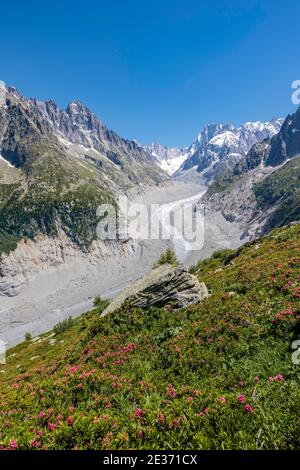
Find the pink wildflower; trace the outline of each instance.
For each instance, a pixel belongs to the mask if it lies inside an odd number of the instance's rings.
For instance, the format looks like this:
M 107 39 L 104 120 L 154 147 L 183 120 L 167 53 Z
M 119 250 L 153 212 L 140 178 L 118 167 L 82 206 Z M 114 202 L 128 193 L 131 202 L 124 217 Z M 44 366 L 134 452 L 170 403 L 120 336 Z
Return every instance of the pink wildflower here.
M 48 428 L 52 433 L 55 429 L 55 425 L 52 423 L 48 423 Z
M 168 384 L 167 395 L 171 398 L 176 398 L 176 395 L 177 397 L 176 391 L 172 384 L 170 384 L 172 383 Z
M 201 417 L 202 417 L 208 414 L 208 410 L 209 411 L 207 407 L 205 408 L 204 408 L 202 412 L 198 413 L 198 416 Z
M 247 412 L 251 412 L 250 413 L 254 411 L 253 406 L 249 404 L 247 404 L 244 406 L 244 410 Z
M 246 397 L 244 395 L 240 394 L 237 399 L 238 399 L 239 403 L 244 403 L 246 401 Z
M 224 396 L 220 396 L 222 397 L 219 397 L 218 401 L 220 402 L 218 403 L 226 404 L 227 402 L 225 397 Z
M 143 410 L 140 408 L 136 408 L 134 412 L 134 416 L 136 417 L 140 417 L 139 418 L 143 416 Z
M 18 448 L 18 445 L 16 440 L 15 439 L 11 439 L 13 440 L 10 440 L 9 448 L 12 450 L 14 450 Z
M 69 416 L 67 419 L 67 425 L 69 426 L 73 426 L 74 421 L 74 417 L 73 416 Z
M 284 381 L 284 376 L 281 374 L 277 374 L 273 379 L 275 380 L 273 381 L 282 382 Z

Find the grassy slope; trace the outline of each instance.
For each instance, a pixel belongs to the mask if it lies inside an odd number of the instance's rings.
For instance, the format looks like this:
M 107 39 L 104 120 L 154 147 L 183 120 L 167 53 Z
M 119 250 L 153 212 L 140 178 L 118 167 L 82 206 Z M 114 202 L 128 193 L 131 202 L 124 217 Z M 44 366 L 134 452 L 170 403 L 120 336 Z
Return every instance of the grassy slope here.
M 152 448 L 177 449 L 182 448 L 285 449 L 300 448 L 299 414 L 300 410 L 299 366 L 293 365 L 291 343 L 299 334 L 299 289 L 300 225 L 292 227 L 277 229 L 265 238 L 242 248 L 237 252 L 223 252 L 200 264 L 194 269 L 211 290 L 211 297 L 198 306 L 177 312 L 168 312 L 157 309 L 121 311 L 101 320 L 96 314 L 97 309 L 81 317 L 66 331 L 56 336 L 56 343 L 52 347 L 45 335 L 39 343 L 27 342 L 10 351 L 7 364 L 0 375 L 1 387 L 0 410 L 0 440 L 4 447 L 35 448 L 86 448 L 105 449 Z M 239 394 L 245 397 L 244 404 L 238 401 Z M 278 377 L 270 382 L 269 377 Z
M 40 233 L 56 237 L 58 225 L 62 227 L 72 240 L 82 246 L 87 248 L 96 236 L 97 219 L 96 214 L 97 207 L 102 203 L 113 203 L 113 197 L 109 190 L 103 186 L 103 182 L 91 164 L 79 162 L 75 159 L 68 158 L 61 154 L 59 148 L 51 147 L 31 146 L 31 160 L 24 165 L 23 172 L 23 179 L 17 183 L 5 184 L 0 184 L 0 227 L 6 232 L 13 236 L 33 238 Z
M 294 220 L 300 220 L 300 156 L 286 163 L 282 168 L 281 168 L 269 176 L 259 183 L 255 185 L 254 190 L 258 205 L 261 209 L 265 210 L 274 205 L 277 205 L 276 209 L 272 213 L 267 222 L 265 228 L 265 232 L 272 228 L 284 225 Z
M 13 251 L 16 249 L 19 239 L 18 237 L 10 235 L 2 229 L 0 227 L 0 260 L 2 254 L 7 254 L 11 251 Z

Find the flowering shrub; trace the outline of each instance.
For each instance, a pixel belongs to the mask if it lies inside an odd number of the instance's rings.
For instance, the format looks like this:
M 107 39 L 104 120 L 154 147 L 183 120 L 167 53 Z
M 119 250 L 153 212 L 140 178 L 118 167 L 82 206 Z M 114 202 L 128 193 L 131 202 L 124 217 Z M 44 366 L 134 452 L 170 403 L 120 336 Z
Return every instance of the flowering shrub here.
M 197 265 L 194 271 L 210 288 L 212 295 L 201 304 L 171 313 L 160 309 L 125 309 L 103 319 L 91 312 L 74 321 L 67 330 L 60 333 L 54 349 L 44 338 L 38 343 L 28 341 L 8 353 L 7 365 L 1 367 L 0 382 L 0 449 L 166 449 L 294 449 L 300 447 L 300 433 L 298 422 L 300 411 L 299 369 L 291 361 L 291 344 L 299 332 L 299 259 L 294 255 L 299 246 L 299 226 L 278 230 L 261 240 L 261 248 L 257 250 L 250 244 L 242 248 L 235 256 L 233 265 L 224 265 L 226 258 L 220 255 Z M 228 296 L 228 287 L 238 283 L 248 287 L 240 295 Z M 286 231 L 293 236 L 278 237 Z M 31 357 L 38 357 L 39 362 L 31 361 Z

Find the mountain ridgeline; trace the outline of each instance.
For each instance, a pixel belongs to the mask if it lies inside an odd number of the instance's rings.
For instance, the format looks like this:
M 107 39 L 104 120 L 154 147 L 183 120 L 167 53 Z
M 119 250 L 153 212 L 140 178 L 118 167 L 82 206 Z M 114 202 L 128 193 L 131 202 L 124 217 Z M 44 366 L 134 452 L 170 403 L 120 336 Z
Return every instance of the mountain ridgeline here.
M 35 99 L 26 99 L 14 88 L 7 88 L 5 103 L 0 106 L 0 225 L 2 232 L 7 234 L 5 246 L 11 247 L 10 238 L 21 237 L 33 238 L 41 234 L 55 237 L 60 229 L 82 248 L 87 248 L 95 237 L 96 231 L 96 209 L 101 202 L 113 202 L 117 193 L 126 193 L 134 188 L 140 190 L 166 182 L 169 177 L 149 157 L 145 150 L 132 141 L 125 140 L 109 129 L 91 112 L 82 104 L 78 102 L 70 103 L 65 111 L 59 109 L 53 101 L 42 102 Z
M 273 119 L 272 121 L 263 123 L 261 122 L 248 122 L 239 128 L 226 124 L 212 124 L 206 125 L 190 148 L 188 157 L 175 174 L 175 178 L 180 179 L 194 178 L 195 179 L 202 179 L 209 183 L 219 177 L 229 174 L 239 162 L 243 160 L 251 148 L 257 143 L 272 137 L 278 133 L 283 121 L 282 119 Z
M 208 211 L 221 212 L 227 220 L 238 223 L 242 238 L 247 237 L 253 238 L 266 233 L 272 229 L 300 219 L 300 108 L 292 115 L 288 115 L 278 133 L 255 144 L 246 155 L 237 162 L 230 172 L 216 176 L 209 187 L 204 202 L 207 206 Z
M 268 122 L 247 122 L 243 125 L 237 128 L 229 124 L 207 124 L 189 147 L 181 148 L 163 146 L 159 143 L 153 143 L 143 147 L 156 162 L 159 166 L 165 170 L 177 180 L 189 181 L 193 180 L 198 181 L 203 181 L 209 183 L 219 176 L 223 176 L 231 172 L 237 163 L 243 160 L 252 146 L 265 139 L 269 139 L 278 133 L 284 120 L 279 118 L 275 118 Z

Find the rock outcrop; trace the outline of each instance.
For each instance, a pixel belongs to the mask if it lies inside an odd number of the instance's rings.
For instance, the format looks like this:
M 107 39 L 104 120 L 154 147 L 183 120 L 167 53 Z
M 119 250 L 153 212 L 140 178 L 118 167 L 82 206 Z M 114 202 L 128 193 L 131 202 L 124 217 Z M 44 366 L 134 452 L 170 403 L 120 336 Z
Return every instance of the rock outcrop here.
M 104 316 L 117 310 L 124 304 L 137 308 L 158 307 L 170 307 L 177 309 L 196 304 L 208 297 L 208 291 L 206 286 L 203 282 L 199 282 L 198 278 L 194 275 L 190 274 L 186 268 L 181 266 L 175 268 L 166 264 L 154 269 L 145 277 L 137 281 L 121 293 L 104 311 L 100 316 Z

